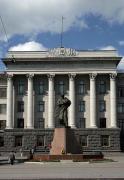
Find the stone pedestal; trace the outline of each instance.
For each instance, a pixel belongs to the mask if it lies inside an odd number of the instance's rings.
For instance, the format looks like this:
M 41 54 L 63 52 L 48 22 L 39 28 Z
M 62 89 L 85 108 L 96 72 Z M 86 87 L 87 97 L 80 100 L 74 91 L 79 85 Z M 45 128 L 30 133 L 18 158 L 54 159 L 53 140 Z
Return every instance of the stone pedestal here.
M 50 154 L 52 155 L 56 155 L 69 154 L 67 153 L 74 154 L 78 154 L 82 153 L 82 148 L 79 144 L 79 142 L 77 142 L 74 132 L 74 130 L 69 128 L 55 128 L 53 140 L 51 146 Z

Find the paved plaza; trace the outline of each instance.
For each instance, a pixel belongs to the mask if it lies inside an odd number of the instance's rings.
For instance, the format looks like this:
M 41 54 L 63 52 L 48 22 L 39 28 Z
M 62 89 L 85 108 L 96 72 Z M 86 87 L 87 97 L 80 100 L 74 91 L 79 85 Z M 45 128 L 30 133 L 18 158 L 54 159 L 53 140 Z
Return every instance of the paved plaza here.
M 4 163 L 1 162 L 0 169 L 0 179 L 68 179 L 73 178 L 71 179 L 90 178 L 106 178 L 110 179 L 111 178 L 115 178 L 119 179 L 120 178 L 124 178 L 124 157 L 122 154 L 121 156 L 117 156 L 109 157 L 115 161 L 113 162 L 88 163 L 86 162 L 70 162 L 65 161 L 61 162 L 52 162 L 42 163 L 44 162 L 38 163 L 18 163 L 16 162 L 13 166 L 8 164 L 7 161 Z

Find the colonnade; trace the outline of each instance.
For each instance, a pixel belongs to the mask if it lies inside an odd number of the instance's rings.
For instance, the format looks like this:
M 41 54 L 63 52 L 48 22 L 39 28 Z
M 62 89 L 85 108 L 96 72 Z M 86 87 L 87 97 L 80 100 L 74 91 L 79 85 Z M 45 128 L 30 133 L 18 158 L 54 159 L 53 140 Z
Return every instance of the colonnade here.
M 55 95 L 54 86 L 54 82 L 55 74 L 49 74 L 48 77 L 48 128 L 53 128 L 55 127 L 54 110 L 54 103 Z M 97 128 L 96 115 L 96 78 L 97 74 L 93 73 L 91 73 L 90 75 L 89 73 L 90 85 L 90 127 L 93 128 Z M 111 128 L 116 128 L 117 126 L 117 113 L 116 106 L 117 108 L 116 101 L 116 74 L 114 73 L 112 74 L 110 74 L 110 114 Z M 8 75 L 7 78 L 7 124 L 6 122 L 7 127 L 5 128 L 10 129 L 14 128 L 13 117 L 13 77 L 12 75 Z M 75 78 L 76 74 L 69 74 L 69 98 L 71 101 L 71 105 L 69 108 L 69 110 L 68 123 L 71 128 L 75 128 L 76 127 L 75 114 Z M 28 81 L 28 85 L 27 112 L 27 124 L 26 128 L 28 129 L 32 129 L 34 128 L 33 115 L 33 79 L 34 75 L 33 74 L 29 74 L 28 76 L 27 74 Z

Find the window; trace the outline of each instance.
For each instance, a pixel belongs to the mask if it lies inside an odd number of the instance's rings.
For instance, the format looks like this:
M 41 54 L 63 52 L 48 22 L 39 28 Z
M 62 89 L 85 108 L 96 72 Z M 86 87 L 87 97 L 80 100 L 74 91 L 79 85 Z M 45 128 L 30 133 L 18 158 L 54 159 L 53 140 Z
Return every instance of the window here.
M 40 95 L 44 94 L 44 85 L 43 81 L 40 81 L 38 85 L 38 94 Z
M 101 146 L 109 146 L 109 136 L 107 135 L 102 135 L 101 138 Z
M 6 127 L 6 120 L 0 120 L 0 129 L 5 129 Z
M 99 101 L 99 110 L 100 112 L 104 112 L 106 109 L 106 102 L 104 100 L 100 100 L 102 101 Z
M 37 146 L 45 146 L 45 136 L 44 135 L 41 135 L 37 136 Z
M 18 84 L 18 90 L 17 88 L 18 95 L 24 95 L 25 87 L 24 81 L 19 81 Z
M 44 118 L 39 118 L 38 121 L 38 128 L 44 128 Z
M 85 118 L 80 118 L 79 121 L 78 127 L 81 128 L 85 128 Z
M 38 106 L 38 111 L 40 112 L 44 112 L 44 101 L 39 101 Z
M 22 118 L 18 118 L 17 121 L 17 128 L 24 128 L 24 119 Z
M 100 128 L 106 128 L 106 118 L 100 118 Z
M 124 130 L 124 119 L 118 119 L 118 127 Z
M 2 136 L 0 136 L 0 147 L 4 146 L 4 137 Z
M 86 83 L 85 85 L 84 81 L 80 81 L 78 85 L 78 94 L 85 94 L 86 92 Z
M 7 89 L 5 88 L 0 88 L 0 98 L 6 98 L 7 93 Z
M 24 101 L 18 101 L 18 108 L 17 106 L 18 112 L 24 112 Z
M 118 90 L 118 97 L 124 97 L 124 87 L 119 87 Z
M 81 135 L 80 138 L 80 145 L 83 146 L 88 146 L 88 136 L 86 135 Z
M 99 82 L 99 93 L 102 94 L 106 93 L 106 82 L 102 80 Z
M 22 136 L 15 136 L 15 147 L 22 146 Z
M 63 81 L 59 81 L 58 86 L 58 94 L 62 95 L 65 94 L 65 89 L 64 91 L 65 87 L 65 86 Z
M 117 109 L 119 114 L 120 113 L 124 113 L 124 103 L 119 103 Z
M 6 114 L 6 104 L 0 104 L 0 114 Z
M 79 112 L 85 112 L 85 101 L 80 101 L 79 104 Z

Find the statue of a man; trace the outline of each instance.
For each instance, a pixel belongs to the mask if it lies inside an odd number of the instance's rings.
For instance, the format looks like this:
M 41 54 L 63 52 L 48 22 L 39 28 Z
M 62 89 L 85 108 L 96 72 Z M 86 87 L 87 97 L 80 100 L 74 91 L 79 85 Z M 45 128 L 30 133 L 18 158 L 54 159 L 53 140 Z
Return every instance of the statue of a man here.
M 58 116 L 58 118 L 60 122 L 60 124 L 64 126 L 64 127 L 68 127 L 68 121 L 67 108 L 71 105 L 71 101 L 66 97 L 63 96 L 65 95 L 60 95 L 62 96 L 58 99 L 57 104 L 57 111 L 59 111 Z

